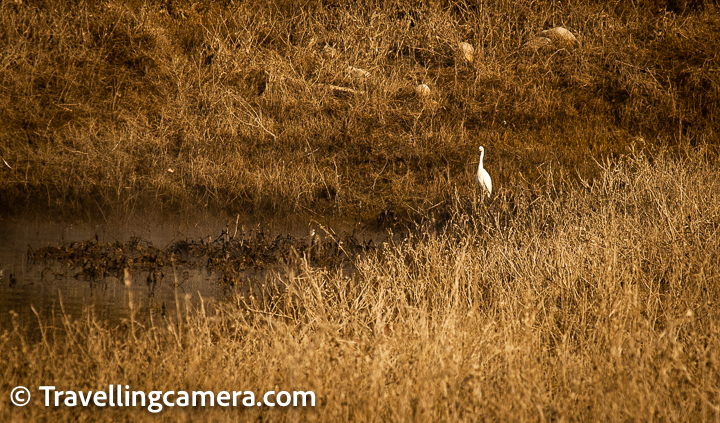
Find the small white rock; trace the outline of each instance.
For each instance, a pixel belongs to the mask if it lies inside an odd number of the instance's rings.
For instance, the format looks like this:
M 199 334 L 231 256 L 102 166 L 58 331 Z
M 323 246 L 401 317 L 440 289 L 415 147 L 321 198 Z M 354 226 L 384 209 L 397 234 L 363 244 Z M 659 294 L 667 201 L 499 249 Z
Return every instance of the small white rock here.
M 464 60 L 469 63 L 473 63 L 474 59 L 474 49 L 472 45 L 466 42 L 460 42 L 459 45 L 459 49 L 461 53 Z
M 555 27 L 541 32 L 540 35 L 547 38 L 551 40 L 554 45 L 559 48 L 565 48 L 572 49 L 579 46 L 579 43 L 575 36 L 569 31 L 562 27 Z
M 431 91 L 429 86 L 425 84 L 420 84 L 416 86 L 415 91 L 416 95 L 420 97 L 426 97 L 431 94 L 430 93 Z

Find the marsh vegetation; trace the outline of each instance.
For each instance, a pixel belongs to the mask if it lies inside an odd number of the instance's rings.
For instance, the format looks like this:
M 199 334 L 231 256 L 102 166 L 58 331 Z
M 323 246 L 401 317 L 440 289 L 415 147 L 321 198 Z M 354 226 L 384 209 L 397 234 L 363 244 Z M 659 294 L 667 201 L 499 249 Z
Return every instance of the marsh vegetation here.
M 39 317 L 40 336 L 31 336 L 19 322 L 0 333 L 1 416 L 14 421 L 136 420 L 427 421 L 542 421 L 715 420 L 720 418 L 720 280 L 720 177 L 718 151 L 720 13 L 712 2 L 495 2 L 491 4 L 386 2 L 328 3 L 262 2 L 6 2 L 2 3 L 0 90 L 0 195 L 3 220 L 30 213 L 112 219 L 141 213 L 186 214 L 205 209 L 220 214 L 293 215 L 343 219 L 358 226 L 404 233 L 372 247 L 341 251 L 326 262 L 313 261 L 309 240 L 287 249 L 269 271 L 285 285 L 268 296 L 236 296 L 207 310 L 204 304 L 188 304 L 147 320 L 114 325 L 95 317 L 91 308 L 80 316 Z M 312 390 L 319 399 L 317 408 L 178 408 L 150 416 L 145 409 L 13 407 L 4 393 L 16 386 L 53 385 L 67 389 L 101 389 L 115 382 L 140 390 Z M 488 150 L 483 164 L 493 178 L 493 196 L 483 199 L 475 180 L 479 144 Z M 572 31 L 579 43 L 559 48 L 537 39 L 542 30 L 561 26 Z M 250 263 L 242 249 L 218 252 L 217 265 L 231 275 Z M 458 48 L 463 41 L 475 46 L 472 61 Z M 241 240 L 226 238 L 228 249 Z
M 60 314 L 52 321 L 43 321 L 43 338 L 30 341 L 19 326 L 1 336 L 2 381 L 5 387 L 52 385 L 95 390 L 117 381 L 138 390 L 252 390 L 313 390 L 321 403 L 314 409 L 182 409 L 163 411 L 156 419 L 301 420 L 465 421 L 490 420 L 711 420 L 717 417 L 720 373 L 718 323 L 720 260 L 720 178 L 703 151 L 694 151 L 681 160 L 665 152 L 652 157 L 634 155 L 605 166 L 594 184 L 566 186 L 558 193 L 549 181 L 542 194 L 521 196 L 512 201 L 499 199 L 486 209 L 480 205 L 470 214 L 458 207 L 445 229 L 421 228 L 405 241 L 385 243 L 378 252 L 356 258 L 352 275 L 301 260 L 296 265 L 274 270 L 287 284 L 283 291 L 261 298 L 238 296 L 209 313 L 201 306 L 182 306 L 144 324 L 109 326 L 90 312 L 72 319 Z M 41 407 L 12 408 L 4 397 L 8 418 L 32 421 L 49 414 L 60 420 L 72 420 L 90 410 Z M 94 418 L 113 421 L 148 411 L 110 408 L 94 411 Z

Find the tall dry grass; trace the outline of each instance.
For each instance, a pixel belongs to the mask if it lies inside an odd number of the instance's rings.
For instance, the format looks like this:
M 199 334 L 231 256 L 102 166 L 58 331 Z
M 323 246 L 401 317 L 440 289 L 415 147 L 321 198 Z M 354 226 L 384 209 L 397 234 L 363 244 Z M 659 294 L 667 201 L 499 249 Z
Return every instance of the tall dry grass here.
M 0 151 L 0 209 L 6 216 L 39 212 L 88 217 L 203 210 L 231 212 L 331 214 L 370 223 L 390 214 L 403 221 L 422 219 L 430 210 L 452 213 L 450 192 L 468 196 L 475 189 L 471 176 L 478 144 L 488 148 L 487 164 L 498 188 L 526 189 L 539 180 L 548 162 L 571 178 L 599 176 L 589 157 L 610 157 L 626 153 L 631 145 L 717 144 L 718 88 L 718 7 L 710 2 L 647 1 L 626 3 L 531 1 L 489 3 L 373 1 L 348 4 L 313 2 L 226 2 L 54 1 L 20 2 L 5 0 L 0 15 Z M 576 34 L 581 44 L 575 49 L 536 53 L 524 45 L 543 29 L 562 25 Z M 461 40 L 476 46 L 473 64 L 460 60 L 457 46 Z M 423 101 L 412 90 L 419 82 L 429 84 L 432 94 Z M 348 65 L 370 71 L 370 78 L 355 78 L 348 74 Z M 331 85 L 355 90 L 356 94 L 334 91 Z
M 5 394 L 0 399 L 3 421 L 129 420 L 334 421 L 630 421 L 656 420 L 711 421 L 720 419 L 720 380 L 718 311 L 720 266 L 720 178 L 714 158 L 702 147 L 682 150 L 680 157 L 663 150 L 651 156 L 636 152 L 602 164 L 598 180 L 583 185 L 557 179 L 555 172 L 546 169 L 541 186 L 486 203 L 458 201 L 448 225 L 420 227 L 404 240 L 386 244 L 377 254 L 356 260 L 353 274 L 301 265 L 276 274 L 287 287 L 268 294 L 264 301 L 227 303 L 214 314 L 182 308 L 165 319 L 113 328 L 87 315 L 42 322 L 45 332 L 32 339 L 19 327 L 0 336 L 0 357 L 3 392 L 18 384 L 30 387 L 51 384 L 66 389 L 98 389 L 114 382 L 145 390 L 254 390 L 313 390 L 320 400 L 314 409 L 172 409 L 153 416 L 145 410 L 44 408 L 36 403 L 24 408 L 11 407 Z

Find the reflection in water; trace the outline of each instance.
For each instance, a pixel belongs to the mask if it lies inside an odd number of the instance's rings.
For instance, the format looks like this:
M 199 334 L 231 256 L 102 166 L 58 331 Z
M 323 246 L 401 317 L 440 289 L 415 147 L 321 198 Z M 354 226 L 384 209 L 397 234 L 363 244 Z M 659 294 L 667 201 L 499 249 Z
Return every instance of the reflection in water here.
M 228 289 L 216 283 L 216 278 L 205 275 L 198 269 L 185 270 L 185 275 L 177 285 L 167 281 L 149 287 L 134 281 L 142 281 L 146 277 L 145 272 L 132 273 L 128 270 L 124 282 L 112 276 L 90 280 L 78 279 L 68 275 L 67 269 L 57 265 L 47 267 L 32 266 L 12 289 L 4 282 L 0 288 L 0 308 L 6 312 L 0 314 L 0 328 L 8 329 L 12 327 L 11 314 L 7 312 L 12 310 L 17 314 L 16 321 L 21 327 L 34 326 L 38 321 L 32 310 L 33 305 L 44 321 L 50 321 L 54 315 L 65 314 L 72 318 L 81 317 L 85 309 L 91 307 L 98 319 L 119 322 L 130 318 L 132 313 L 134 318 L 145 320 L 151 316 L 165 316 L 169 309 L 175 311 L 175 301 L 177 296 L 183 301 L 197 302 L 201 297 L 206 303 L 226 297 L 229 293 Z
M 42 223 L 1 222 L 0 227 L 0 330 L 12 329 L 14 324 L 24 327 L 38 326 L 38 319 L 48 323 L 63 313 L 72 318 L 79 318 L 90 307 L 97 318 L 118 323 L 135 319 L 139 321 L 171 315 L 202 300 L 206 308 L 209 302 L 230 299 L 242 301 L 252 295 L 255 299 L 284 290 L 284 275 L 291 273 L 302 263 L 319 267 L 337 268 L 352 273 L 352 264 L 359 254 L 374 251 L 378 234 L 366 241 L 359 241 L 355 234 L 337 235 L 323 231 L 308 231 L 307 226 L 291 233 L 258 227 L 247 232 L 242 225 L 204 225 L 184 226 L 165 222 L 161 225 L 135 224 L 130 228 L 110 230 L 100 226 L 65 226 Z

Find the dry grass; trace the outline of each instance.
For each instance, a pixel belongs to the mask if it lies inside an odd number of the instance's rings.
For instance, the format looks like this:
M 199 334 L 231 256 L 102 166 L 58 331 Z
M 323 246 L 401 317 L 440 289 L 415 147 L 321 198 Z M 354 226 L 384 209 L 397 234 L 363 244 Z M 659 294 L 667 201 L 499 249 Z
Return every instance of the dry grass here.
M 316 409 L 176 409 L 153 415 L 144 410 L 11 407 L 7 394 L 0 396 L 0 420 L 310 420 L 327 421 L 720 420 L 718 300 L 720 205 L 718 146 L 720 14 L 712 2 L 495 2 L 480 6 L 464 2 L 358 2 L 348 5 L 327 2 L 93 1 L 2 1 L 0 19 L 0 213 L 5 216 L 29 213 L 122 217 L 151 212 L 307 213 L 385 225 L 420 221 L 405 241 L 385 245 L 380 253 L 357 260 L 354 275 L 305 265 L 276 274 L 289 288 L 255 304 L 227 303 L 215 314 L 186 308 L 154 322 L 129 321 L 117 329 L 88 315 L 42 319 L 43 337 L 19 327 L 0 335 L 1 392 L 18 385 L 93 390 L 118 382 L 143 390 L 313 390 L 320 399 Z M 578 48 L 534 52 L 523 46 L 542 30 L 560 25 L 578 35 Z M 490 202 L 481 202 L 473 177 L 478 144 L 487 147 L 485 162 L 496 190 Z M 475 60 L 467 64 L 457 52 L 461 40 L 474 44 Z M 429 97 L 417 98 L 412 90 L 421 82 L 432 88 Z M 348 65 L 370 71 L 370 78 L 348 75 Z
M 116 382 L 147 390 L 313 390 L 320 400 L 316 409 L 173 409 L 153 416 L 143 410 L 45 408 L 38 405 L 12 409 L 5 394 L 0 399 L 2 419 L 19 421 L 88 419 L 114 421 L 121 419 L 271 421 L 639 421 L 707 421 L 720 419 L 719 303 L 720 299 L 720 179 L 716 163 L 704 148 L 682 150 L 680 158 L 663 150 L 649 157 L 637 152 L 603 164 L 597 181 L 583 185 L 560 180 L 549 168 L 537 190 L 497 199 L 486 207 L 474 201 L 469 212 L 459 200 L 445 229 L 419 228 L 403 242 L 386 244 L 378 254 L 358 260 L 353 276 L 305 265 L 277 275 L 288 282 L 288 289 L 262 304 L 227 304 L 211 317 L 202 310 L 182 311 L 154 324 L 109 328 L 88 314 L 76 320 L 45 321 L 46 337 L 31 339 L 19 328 L 0 337 L 3 392 L 16 385 L 35 386 L 51 384 L 68 389 L 97 389 Z
M 594 179 L 599 173 L 589 157 L 610 157 L 627 152 L 632 143 L 647 145 L 717 144 L 719 94 L 718 60 L 720 16 L 715 5 L 696 2 L 572 3 L 548 1 L 498 2 L 481 6 L 463 2 L 358 2 L 350 6 L 332 3 L 168 1 L 4 2 L 0 16 L 0 157 L 0 209 L 5 215 L 44 212 L 74 217 L 124 217 L 158 210 L 171 213 L 208 209 L 212 211 L 331 214 L 370 223 L 390 214 L 400 221 L 423 219 L 430 210 L 449 216 L 454 189 L 466 198 L 475 190 L 472 174 L 478 144 L 488 147 L 487 165 L 497 186 L 513 192 L 532 187 L 548 164 L 570 178 Z M 562 24 L 578 36 L 579 48 L 534 53 L 523 46 L 542 30 Z M 476 47 L 473 64 L 462 61 L 457 44 L 463 40 Z M 417 98 L 412 89 L 421 82 L 432 87 L 428 99 Z M 348 76 L 348 65 L 370 71 L 370 78 Z M 335 90 L 332 86 L 355 90 L 356 94 Z

